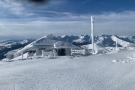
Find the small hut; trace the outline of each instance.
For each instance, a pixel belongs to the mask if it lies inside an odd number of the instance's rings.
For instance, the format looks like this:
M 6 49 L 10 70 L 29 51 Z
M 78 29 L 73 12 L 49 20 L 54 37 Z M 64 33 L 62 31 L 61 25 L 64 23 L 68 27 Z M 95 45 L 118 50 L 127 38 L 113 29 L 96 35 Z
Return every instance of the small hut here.
M 78 49 L 80 48 L 70 43 L 59 41 L 55 43 L 54 44 L 54 48 L 58 56 L 70 56 L 71 54 L 71 50 L 74 49 Z

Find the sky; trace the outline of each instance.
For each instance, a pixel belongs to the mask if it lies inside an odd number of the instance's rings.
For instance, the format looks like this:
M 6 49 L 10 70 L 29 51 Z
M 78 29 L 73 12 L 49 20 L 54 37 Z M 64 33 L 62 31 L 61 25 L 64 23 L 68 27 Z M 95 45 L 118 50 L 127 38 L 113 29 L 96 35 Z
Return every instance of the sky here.
M 96 35 L 107 34 L 128 35 L 135 35 L 135 0 L 0 0 L 0 39 L 7 39 L 32 38 L 36 38 L 50 34 L 61 35 L 65 34 L 69 35 L 73 34 L 75 35 L 90 34 L 90 15 L 94 16 L 94 34 Z

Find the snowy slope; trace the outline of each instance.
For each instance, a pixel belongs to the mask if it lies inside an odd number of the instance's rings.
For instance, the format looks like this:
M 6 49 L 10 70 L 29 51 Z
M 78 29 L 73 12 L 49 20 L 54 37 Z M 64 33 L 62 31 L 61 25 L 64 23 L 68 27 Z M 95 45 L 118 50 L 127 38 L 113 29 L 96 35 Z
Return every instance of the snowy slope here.
M 16 52 L 17 57 L 18 56 L 25 52 L 27 50 L 33 47 L 33 44 L 31 43 L 27 45 L 21 49 Z
M 134 60 L 135 54 L 134 56 L 135 51 L 131 51 L 122 51 L 118 53 L 106 55 L 95 55 L 87 57 L 78 57 L 72 58 L 66 57 L 62 57 L 55 59 L 48 59 L 44 58 L 32 60 L 19 61 L 11 62 L 0 62 L 0 90 L 134 90 L 135 88 L 135 83 L 134 85 L 135 79 L 135 58 Z M 132 60 L 132 62 L 124 62 L 126 63 L 116 62 L 119 61 L 120 60 Z M 115 60 L 118 60 L 115 62 L 111 62 Z
M 113 35 L 112 37 L 111 35 L 111 37 L 113 41 L 117 41 L 119 45 L 121 45 L 123 47 L 133 46 L 133 44 L 131 44 L 131 43 L 118 38 L 119 37 L 117 37 Z
M 117 52 L 115 48 L 116 47 L 104 47 L 100 46 L 95 43 L 94 46 L 95 53 L 100 54 L 106 54 L 113 53 Z M 93 46 L 92 48 L 92 44 L 86 44 L 88 45 L 83 45 L 82 48 L 87 49 L 88 49 L 92 50 Z M 118 49 L 124 49 L 120 47 L 119 47 Z
M 20 55 L 29 49 L 34 48 L 33 46 L 35 46 L 33 45 L 38 43 L 39 45 L 42 41 L 43 40 L 48 38 L 45 36 L 42 37 L 32 42 L 21 49 L 16 52 L 16 55 Z M 44 42 L 47 43 L 49 42 Z M 48 39 L 47 41 L 49 41 Z

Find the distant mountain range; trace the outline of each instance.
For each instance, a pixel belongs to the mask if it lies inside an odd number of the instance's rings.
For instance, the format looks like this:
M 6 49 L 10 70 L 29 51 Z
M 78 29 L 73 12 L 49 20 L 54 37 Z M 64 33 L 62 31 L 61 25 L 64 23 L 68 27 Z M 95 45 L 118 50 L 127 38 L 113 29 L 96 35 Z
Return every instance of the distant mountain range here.
M 117 40 L 119 48 L 120 47 L 134 46 L 135 42 L 135 36 L 124 36 L 108 35 L 101 35 L 99 36 L 95 36 L 94 40 L 96 45 L 103 47 L 114 47 L 116 43 L 115 44 L 115 40 Z M 9 40 L 1 41 L 0 44 L 0 59 L 1 59 L 5 58 L 5 54 L 10 51 L 13 50 L 22 48 L 30 43 L 34 41 L 35 40 L 28 39 L 26 40 Z M 78 36 L 72 35 L 68 36 L 70 35 L 66 35 L 56 36 L 51 34 L 47 36 L 46 37 L 46 38 L 60 41 L 68 42 L 78 46 L 84 45 L 91 44 L 91 39 L 89 35 L 82 35 Z
M 122 48 L 123 44 L 131 43 L 129 44 L 135 44 L 135 36 L 123 36 L 109 35 L 101 35 L 99 36 L 95 36 L 94 40 L 97 45 L 104 47 L 114 47 L 115 46 L 115 42 L 114 38 L 118 39 L 118 46 L 121 46 Z M 72 36 L 67 35 L 57 36 L 52 35 L 48 35 L 47 38 L 61 41 L 69 42 L 75 45 L 79 46 L 89 44 L 91 43 L 91 37 L 88 35 L 82 35 L 78 36 L 70 35 Z

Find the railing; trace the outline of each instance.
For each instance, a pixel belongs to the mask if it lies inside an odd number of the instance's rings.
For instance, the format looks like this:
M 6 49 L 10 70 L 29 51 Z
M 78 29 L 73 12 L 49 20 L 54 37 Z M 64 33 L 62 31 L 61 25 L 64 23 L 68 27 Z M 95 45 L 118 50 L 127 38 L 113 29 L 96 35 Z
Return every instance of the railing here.
M 71 55 L 86 55 L 86 50 L 85 49 L 79 50 L 75 50 L 71 49 Z

